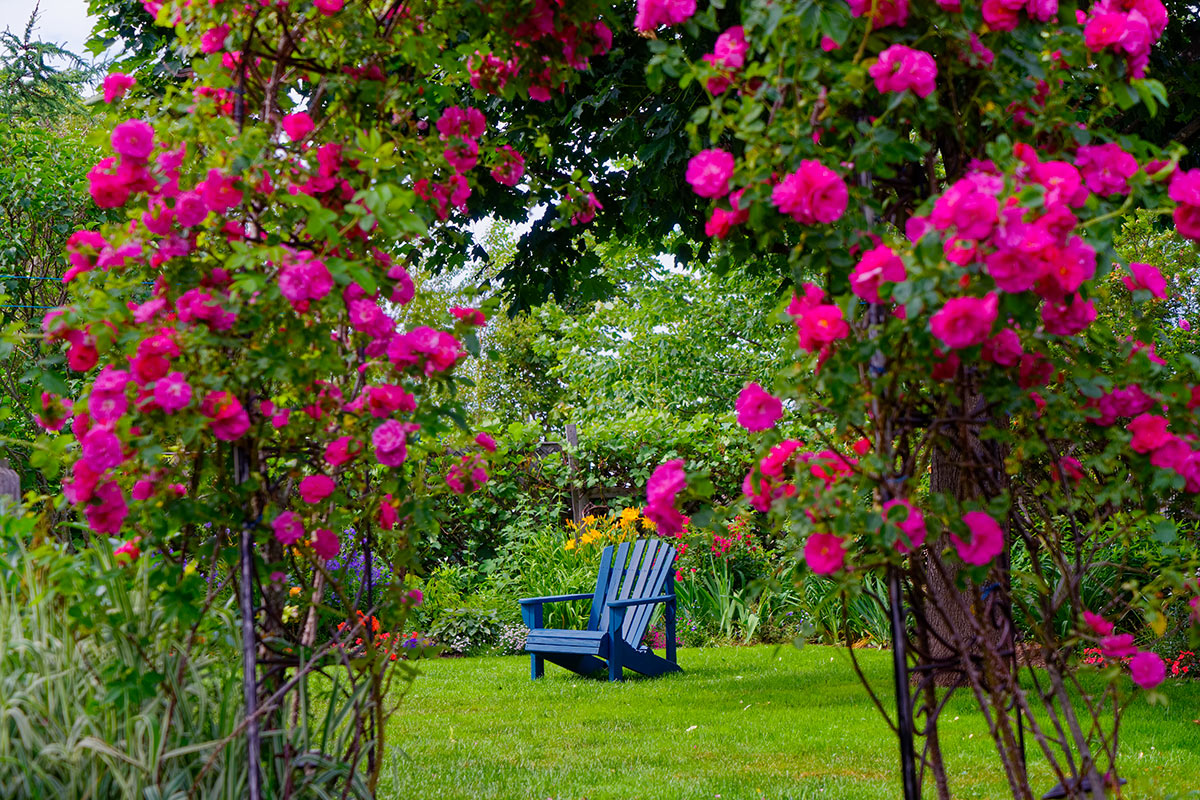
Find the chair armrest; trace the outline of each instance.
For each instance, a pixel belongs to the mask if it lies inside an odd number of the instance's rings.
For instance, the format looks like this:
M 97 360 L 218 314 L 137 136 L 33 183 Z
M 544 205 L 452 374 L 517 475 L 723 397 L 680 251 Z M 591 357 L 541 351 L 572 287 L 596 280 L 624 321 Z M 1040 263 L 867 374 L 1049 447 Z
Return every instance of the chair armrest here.
M 581 593 L 579 594 L 573 594 L 520 599 L 519 602 L 522 606 L 547 603 L 552 602 L 561 602 L 591 598 L 594 596 L 593 593 Z
M 675 595 L 660 595 L 654 597 L 639 599 L 624 600 L 609 602 L 607 606 L 611 609 L 616 608 L 627 608 L 632 606 L 663 602 L 673 602 L 677 599 Z

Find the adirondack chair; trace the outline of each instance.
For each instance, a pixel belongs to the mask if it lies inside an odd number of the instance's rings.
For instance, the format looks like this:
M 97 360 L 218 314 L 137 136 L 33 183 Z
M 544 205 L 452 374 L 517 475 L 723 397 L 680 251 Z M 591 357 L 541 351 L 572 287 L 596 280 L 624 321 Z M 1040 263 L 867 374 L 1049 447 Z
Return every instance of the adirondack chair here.
M 531 679 L 543 677 L 545 659 L 585 676 L 607 667 L 610 681 L 621 680 L 624 666 L 649 677 L 682 670 L 676 662 L 675 641 L 675 620 L 676 606 L 673 565 L 677 554 L 675 548 L 660 540 L 652 539 L 607 546 L 602 553 L 596 589 L 591 593 L 520 599 L 523 621 L 530 630 L 524 649 L 531 654 Z M 543 606 L 547 603 L 589 598 L 593 601 L 587 630 L 543 629 Z M 665 604 L 666 658 L 658 656 L 641 643 L 655 606 L 660 603 Z

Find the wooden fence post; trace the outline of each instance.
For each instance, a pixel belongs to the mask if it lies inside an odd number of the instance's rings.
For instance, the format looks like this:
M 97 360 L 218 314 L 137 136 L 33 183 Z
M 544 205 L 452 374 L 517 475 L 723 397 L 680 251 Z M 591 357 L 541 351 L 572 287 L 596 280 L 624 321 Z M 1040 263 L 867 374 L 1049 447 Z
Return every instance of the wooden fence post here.
M 7 459 L 0 459 L 0 513 L 8 513 L 10 506 L 15 512 L 19 507 L 21 496 L 20 475 L 9 467 Z
M 566 425 L 565 432 L 567 443 L 567 453 L 570 478 L 570 495 L 572 519 L 576 527 L 576 539 L 580 536 L 578 528 L 582 521 L 584 514 L 584 496 L 579 467 L 575 454 L 578 444 L 577 428 L 573 422 Z

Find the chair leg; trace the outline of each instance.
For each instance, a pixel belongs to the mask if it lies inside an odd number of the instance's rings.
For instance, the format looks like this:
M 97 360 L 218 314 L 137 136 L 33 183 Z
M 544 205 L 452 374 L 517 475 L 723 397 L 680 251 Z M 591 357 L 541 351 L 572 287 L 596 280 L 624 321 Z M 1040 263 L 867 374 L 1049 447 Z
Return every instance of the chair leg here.
M 676 604 L 673 599 L 665 604 L 666 651 L 665 655 L 667 660 L 672 663 L 677 663 L 676 650 Z
M 621 662 L 620 651 L 618 647 L 614 645 L 611 650 L 608 660 L 609 682 L 623 681 L 623 667 Z
M 535 680 L 544 676 L 544 657 L 535 653 L 531 653 L 531 680 Z
M 624 608 L 610 609 L 609 628 L 609 651 L 608 664 L 610 681 L 623 681 L 623 670 L 621 654 L 621 646 L 624 641 L 620 638 L 626 612 Z

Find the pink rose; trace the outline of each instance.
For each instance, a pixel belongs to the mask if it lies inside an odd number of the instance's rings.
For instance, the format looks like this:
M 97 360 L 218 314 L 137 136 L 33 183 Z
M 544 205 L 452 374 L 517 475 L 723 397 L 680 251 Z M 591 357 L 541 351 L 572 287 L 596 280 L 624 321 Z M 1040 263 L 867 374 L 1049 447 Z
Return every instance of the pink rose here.
M 474 440 L 478 445 L 489 452 L 495 452 L 497 448 L 497 444 L 493 437 L 486 432 L 482 432 L 477 434 Z
M 743 27 L 739 25 L 730 28 L 718 36 L 715 45 L 713 55 L 716 63 L 728 70 L 739 70 L 744 66 L 745 58 L 749 48 Z
M 350 436 L 341 436 L 327 445 L 324 456 L 327 463 L 336 467 L 353 459 L 360 453 L 363 447 L 362 443 Z
M 335 490 L 335 481 L 330 477 L 323 475 L 313 475 L 305 477 L 300 483 L 299 490 L 302 501 L 312 504 L 318 503 L 328 497 Z
M 390 494 L 386 494 L 380 505 L 379 525 L 382 530 L 393 530 L 399 517 L 393 496 Z
M 1004 328 L 984 343 L 982 350 L 982 357 L 986 360 L 1001 366 L 1011 367 L 1019 363 L 1023 352 L 1019 336 L 1015 331 L 1009 328 Z
M 222 25 L 210 29 L 204 32 L 201 38 L 201 52 L 205 54 L 211 54 L 219 51 L 223 49 L 225 45 L 225 41 L 230 31 L 229 25 Z
M 197 226 L 205 220 L 209 213 L 207 205 L 198 193 L 189 191 L 180 193 L 175 200 L 175 210 L 176 218 L 180 226 L 185 229 Z
M 272 524 L 275 538 L 285 546 L 290 546 L 304 537 L 305 532 L 301 518 L 292 511 L 284 511 L 276 517 Z
M 208 207 L 213 213 L 222 214 L 242 203 L 243 192 L 235 187 L 235 179 L 231 176 L 225 176 L 219 169 L 213 168 L 208 171 L 206 180 L 200 183 L 196 187 Z
M 137 561 L 140 556 L 141 552 L 138 546 L 141 537 L 137 537 L 127 541 L 122 544 L 113 550 L 114 560 L 116 563 L 130 565 Z
M 1140 651 L 1130 659 L 1129 666 L 1133 682 L 1143 689 L 1150 690 L 1162 683 L 1165 678 L 1166 672 L 1165 665 L 1161 657 L 1153 652 Z
M 878 61 L 869 68 L 868 72 L 874 80 L 877 90 L 882 93 L 911 90 L 920 97 L 924 98 L 934 91 L 937 72 L 936 64 L 932 56 L 925 52 L 897 44 L 889 47 L 880 54 Z
M 137 162 L 144 162 L 153 151 L 154 143 L 154 130 L 149 124 L 142 120 L 132 119 L 120 123 L 114 127 L 111 136 L 111 141 L 114 151 L 124 158 L 130 159 Z
M 1166 281 L 1159 270 L 1152 265 L 1139 262 L 1132 262 L 1128 265 L 1132 276 L 1124 276 L 1123 281 L 1129 291 L 1142 290 L 1150 292 L 1155 299 L 1164 299 L 1166 295 Z
M 848 188 L 842 179 L 832 170 L 814 160 L 803 160 L 799 169 L 785 177 L 772 191 L 772 202 L 782 213 L 790 216 L 798 223 L 808 225 L 819 223 L 829 224 L 840 218 L 845 211 L 848 203 Z
M 98 473 L 119 466 L 124 460 L 122 444 L 120 440 L 110 427 L 94 427 L 80 438 L 82 458 L 92 470 Z
M 1098 52 L 1106 47 L 1117 44 L 1124 35 L 1127 16 L 1121 13 L 1098 13 L 1091 17 L 1084 27 L 1084 40 L 1087 47 L 1094 52 Z
M 103 88 L 104 102 L 110 104 L 124 96 L 128 89 L 136 84 L 136 79 L 132 76 L 122 73 L 116 72 L 106 76 L 103 82 Z
M 249 430 L 250 424 L 248 414 L 238 399 L 229 391 L 213 391 L 205 398 L 201 406 L 201 413 L 210 419 L 213 432 L 217 438 L 226 441 L 233 441 L 239 438 Z
M 285 133 L 292 142 L 299 142 L 306 138 L 313 130 L 315 126 L 311 116 L 305 112 L 298 112 L 285 116 L 282 120 L 282 126 Z
M 1107 636 L 1111 634 L 1114 627 L 1112 622 L 1106 620 L 1101 616 L 1090 611 L 1084 610 L 1083 616 L 1086 623 L 1097 636 Z
M 817 575 L 830 575 L 843 569 L 845 560 L 844 540 L 832 533 L 814 533 L 809 536 L 804 548 L 804 558 L 810 569 Z
M 726 151 L 714 148 L 701 151 L 689 160 L 686 173 L 686 179 L 698 196 L 709 198 L 717 198 L 728 194 L 731 189 L 730 184 L 735 164 L 734 157 Z
M 491 174 L 494 180 L 503 185 L 513 187 L 517 185 L 523 176 L 525 168 L 525 161 L 522 155 L 509 145 L 504 145 L 496 149 L 496 155 L 495 166 L 491 169 Z
M 376 458 L 380 464 L 393 467 L 400 466 L 405 460 L 407 455 L 406 444 L 406 439 L 409 428 L 395 420 L 388 420 L 374 430 L 372 436 L 372 443 L 376 453 Z
M 1071 297 L 1071 303 L 1058 303 L 1047 301 L 1044 305 L 1042 311 L 1045 330 L 1048 334 L 1069 336 L 1079 334 L 1088 327 L 1096 318 L 1097 314 L 1094 303 L 1091 299 L 1085 301 L 1076 295 Z
M 159 407 L 168 415 L 172 414 L 188 406 L 192 398 L 192 388 L 187 382 L 183 373 L 176 371 L 156 381 L 154 389 L 154 398 Z
M 327 16 L 331 16 L 341 10 L 344 6 L 344 0 L 313 0 L 313 4 L 322 15 Z
M 1079 170 L 1088 188 L 1096 194 L 1104 196 L 1115 194 L 1127 194 L 1129 190 L 1128 179 L 1138 171 L 1137 160 L 1114 142 L 1091 146 L 1080 146 L 1077 151 L 1075 165 Z
M 930 322 L 933 335 L 949 348 L 960 349 L 983 343 L 987 340 L 998 313 L 998 296 L 994 293 L 990 293 L 983 298 L 967 297 L 954 298 L 948 301 L 945 306 L 933 315 Z
M 85 507 L 84 512 L 90 526 L 95 533 L 114 535 L 119 532 L 124 520 L 128 514 L 128 507 L 122 491 L 115 482 L 109 481 L 97 486 L 89 504 Z
M 340 543 L 339 538 L 336 533 L 328 529 L 321 528 L 316 530 L 313 535 L 312 543 L 315 551 L 318 557 L 324 560 L 329 560 L 335 558 L 340 551 Z M 336 0 L 340 3 L 342 0 Z
M 647 505 L 644 510 L 645 515 L 657 524 L 660 533 L 664 535 L 675 535 L 682 532 L 687 519 L 675 508 L 676 496 L 686 485 L 686 476 L 683 459 L 673 459 L 658 466 L 652 474 L 647 483 Z
M 913 552 L 923 544 L 927 535 L 927 530 L 922 512 L 905 499 L 893 499 L 883 505 L 882 510 L 885 518 L 897 527 L 900 533 L 895 543 L 896 550 L 902 554 Z M 902 519 L 900 513 L 890 512 L 891 508 L 901 507 L 907 511 L 907 515 Z
M 880 245 L 865 253 L 849 276 L 851 289 L 854 294 L 870 303 L 883 303 L 879 291 L 883 283 L 897 283 L 905 280 L 907 275 L 904 263 L 888 245 Z
M 759 432 L 772 428 L 782 415 L 782 402 L 767 392 L 757 383 L 749 382 L 739 394 L 736 402 L 737 418 L 739 425 L 751 432 Z
M 1105 658 L 1116 659 L 1126 658 L 1132 656 L 1138 651 L 1134 641 L 1134 637 L 1130 634 L 1120 634 L 1118 635 L 1108 635 L 1101 638 L 1100 643 L 1102 654 Z
M 820 304 L 807 309 L 797 320 L 798 343 L 801 348 L 810 351 L 818 350 L 823 346 L 849 335 L 849 327 L 844 318 L 841 308 L 831 304 Z
M 474 108 L 454 106 L 445 109 L 436 124 L 441 140 L 448 140 L 455 137 L 465 139 L 477 139 L 483 135 L 486 130 L 486 119 L 482 112 Z
M 634 26 L 637 31 L 649 32 L 662 25 L 670 26 L 683 22 L 692 16 L 696 10 L 696 0 L 638 0 Z
M 415 398 L 401 386 L 388 384 L 371 386 L 366 389 L 367 403 L 371 415 L 380 418 L 386 417 L 398 410 L 408 412 L 414 411 L 416 407 Z
M 873 28 L 878 29 L 891 26 L 903 27 L 906 23 L 909 9 L 907 0 L 846 0 L 854 17 L 872 16 L 873 22 Z M 870 14 L 874 6 L 874 15 Z
M 969 542 L 965 542 L 952 532 L 949 536 L 960 558 L 968 564 L 983 565 L 988 563 L 1003 551 L 1005 544 L 1004 532 L 996 521 L 984 511 L 972 511 L 963 515 L 962 520 L 966 525 L 971 535 Z
M 1157 449 L 1167 443 L 1171 436 L 1167 431 L 1168 420 L 1160 416 L 1144 413 L 1135 417 L 1126 427 L 1133 435 L 1130 445 L 1135 452 L 1148 453 Z

